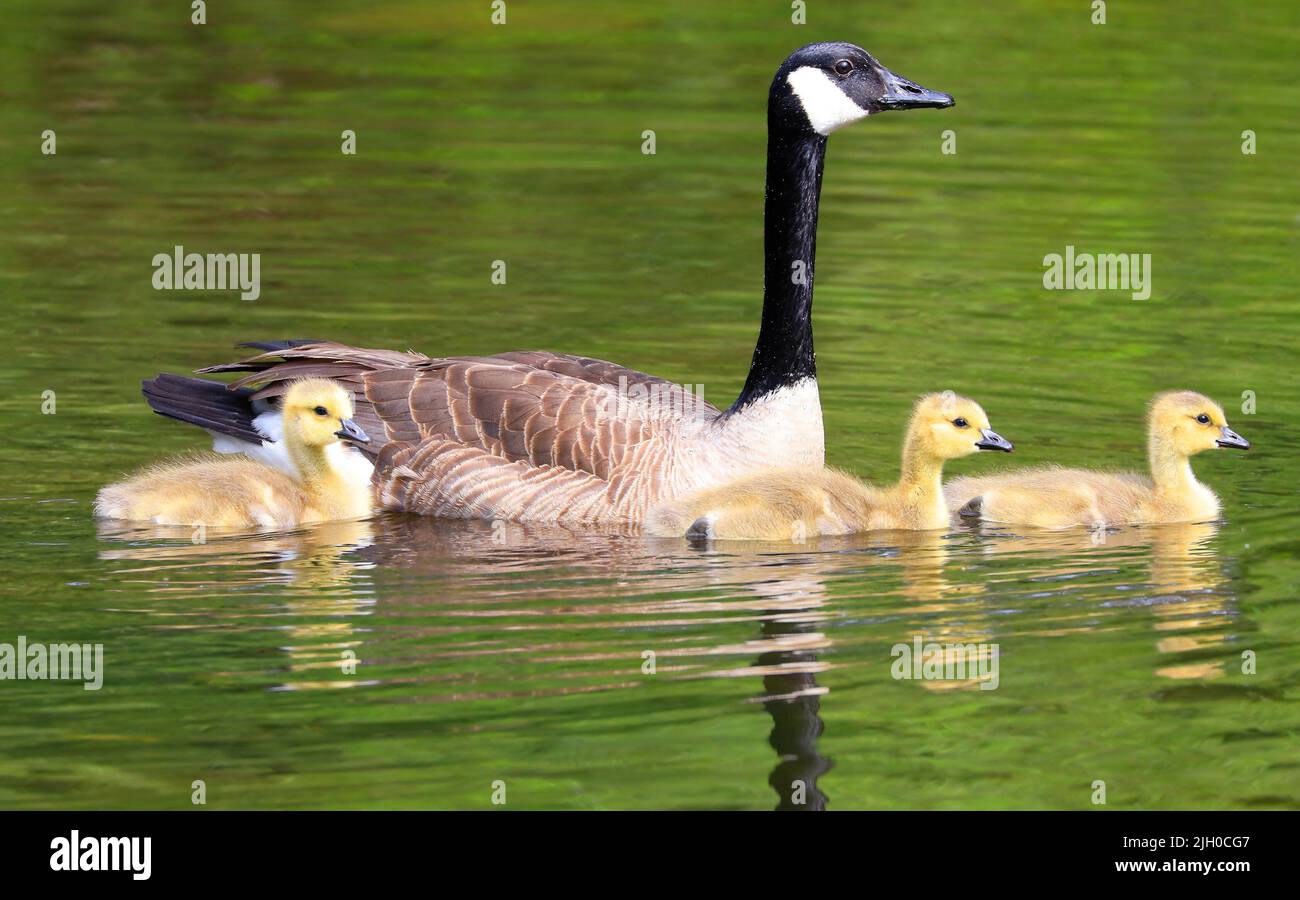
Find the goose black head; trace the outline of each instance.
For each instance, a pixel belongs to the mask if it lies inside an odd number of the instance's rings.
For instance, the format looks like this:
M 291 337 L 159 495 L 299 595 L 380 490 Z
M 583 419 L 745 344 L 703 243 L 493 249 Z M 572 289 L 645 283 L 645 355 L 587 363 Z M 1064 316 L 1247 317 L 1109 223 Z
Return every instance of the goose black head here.
M 926 89 L 890 71 L 860 47 L 843 41 L 808 44 L 792 53 L 779 68 L 771 88 L 769 113 L 784 126 L 802 131 L 810 130 L 823 136 L 872 114 L 892 110 L 951 107 L 955 102 L 950 95 Z

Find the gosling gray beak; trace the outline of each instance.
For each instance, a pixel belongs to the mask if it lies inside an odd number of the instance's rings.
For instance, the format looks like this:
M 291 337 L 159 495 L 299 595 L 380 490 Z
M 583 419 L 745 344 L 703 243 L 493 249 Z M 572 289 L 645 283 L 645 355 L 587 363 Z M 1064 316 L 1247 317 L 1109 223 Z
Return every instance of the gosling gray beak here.
M 878 70 L 884 85 L 884 93 L 877 102 L 883 110 L 902 110 L 922 108 L 945 108 L 955 106 L 955 101 L 951 95 L 927 89 L 880 66 Z
M 368 435 L 352 419 L 343 419 L 340 421 L 341 429 L 335 433 L 338 437 L 355 442 L 364 444 L 370 441 Z
M 1245 450 L 1250 448 L 1250 443 L 1225 425 L 1221 430 L 1221 434 L 1216 442 L 1219 447 Z
M 1012 452 L 1013 448 L 1013 444 L 990 429 L 980 429 L 982 439 L 976 442 L 976 447 L 981 450 L 1000 450 L 1006 452 Z

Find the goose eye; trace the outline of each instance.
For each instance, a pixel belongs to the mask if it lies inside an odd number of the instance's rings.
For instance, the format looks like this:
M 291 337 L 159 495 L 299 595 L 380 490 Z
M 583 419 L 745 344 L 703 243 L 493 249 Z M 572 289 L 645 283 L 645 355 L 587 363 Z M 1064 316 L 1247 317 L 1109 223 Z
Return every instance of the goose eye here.
M 1210 420 L 1209 416 L 1205 414 L 1201 414 L 1196 417 L 1196 421 L 1201 424 L 1209 424 Z
M 958 428 L 964 428 L 968 427 L 968 421 L 963 417 L 959 417 L 954 420 L 952 424 Z
M 318 406 L 314 408 L 314 413 L 319 416 L 324 416 L 328 415 L 328 410 L 322 406 Z
M 854 69 L 852 62 L 846 59 L 841 59 L 834 64 L 834 69 L 836 73 L 842 76 L 848 75 Z

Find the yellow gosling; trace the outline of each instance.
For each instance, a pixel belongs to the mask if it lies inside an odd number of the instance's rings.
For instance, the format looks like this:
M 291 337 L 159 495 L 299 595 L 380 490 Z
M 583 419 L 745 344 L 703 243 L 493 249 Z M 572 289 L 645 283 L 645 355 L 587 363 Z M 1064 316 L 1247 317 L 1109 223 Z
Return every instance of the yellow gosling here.
M 985 450 L 1012 451 L 1012 444 L 991 430 L 984 410 L 975 401 L 948 392 L 922 396 L 915 405 L 904 439 L 901 478 L 891 488 L 875 488 L 844 472 L 814 467 L 778 468 L 759 472 L 654 508 L 646 530 L 654 535 L 699 537 L 723 540 L 801 541 L 810 536 L 843 534 L 882 529 L 946 529 L 951 518 L 943 496 L 941 478 L 943 462 Z
M 1220 448 L 1249 449 L 1249 442 L 1229 428 L 1222 408 L 1208 397 L 1191 391 L 1172 391 L 1155 395 L 1147 415 L 1150 476 L 1053 467 L 1032 469 L 1000 475 L 952 479 L 944 488 L 948 508 L 970 517 L 978 516 L 986 521 L 1054 528 L 1084 525 L 1095 528 L 1115 525 L 1202 522 L 1217 519 L 1221 506 L 1215 493 L 1197 480 L 1191 469 L 1190 457 L 1205 450 Z
M 357 459 L 358 451 L 340 443 L 340 438 L 366 444 L 370 438 L 351 420 L 353 409 L 350 395 L 336 383 L 325 379 L 307 379 L 294 383 L 283 397 L 284 445 L 299 477 L 246 457 L 203 454 L 153 465 L 126 480 L 101 489 L 94 508 L 99 517 L 152 522 L 156 524 L 268 529 L 282 529 L 315 522 L 363 517 L 371 512 L 370 464 Z

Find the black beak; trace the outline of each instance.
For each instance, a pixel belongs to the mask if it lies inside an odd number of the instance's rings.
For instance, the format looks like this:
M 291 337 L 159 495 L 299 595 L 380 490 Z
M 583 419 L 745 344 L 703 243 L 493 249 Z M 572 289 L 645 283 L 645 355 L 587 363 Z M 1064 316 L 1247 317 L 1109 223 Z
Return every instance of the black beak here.
M 881 108 L 888 110 L 901 110 L 923 108 L 947 108 L 955 105 L 955 100 L 948 94 L 924 88 L 907 79 L 901 77 L 881 66 L 879 70 L 884 84 L 884 93 L 878 102 Z
M 1006 452 L 1012 452 L 1014 444 L 989 429 L 981 429 L 981 440 L 976 442 L 976 447 L 982 450 L 1000 450 Z
M 1219 447 L 1245 450 L 1250 448 L 1250 443 L 1239 435 L 1224 425 L 1221 430 L 1221 434 L 1216 442 Z
M 369 443 L 369 437 L 352 419 L 343 419 L 340 421 L 341 429 L 335 433 L 338 437 L 358 443 Z

